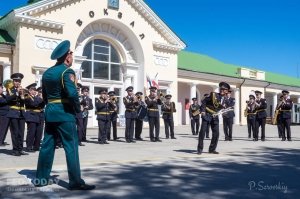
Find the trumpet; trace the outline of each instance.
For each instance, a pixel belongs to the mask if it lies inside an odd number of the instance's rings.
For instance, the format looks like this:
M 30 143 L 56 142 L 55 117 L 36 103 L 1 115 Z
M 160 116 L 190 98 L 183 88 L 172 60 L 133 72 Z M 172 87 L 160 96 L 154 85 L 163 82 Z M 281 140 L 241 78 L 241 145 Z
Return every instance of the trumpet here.
M 29 91 L 27 89 L 21 88 L 18 90 L 20 98 L 23 100 L 27 97 L 28 97 L 29 93 Z

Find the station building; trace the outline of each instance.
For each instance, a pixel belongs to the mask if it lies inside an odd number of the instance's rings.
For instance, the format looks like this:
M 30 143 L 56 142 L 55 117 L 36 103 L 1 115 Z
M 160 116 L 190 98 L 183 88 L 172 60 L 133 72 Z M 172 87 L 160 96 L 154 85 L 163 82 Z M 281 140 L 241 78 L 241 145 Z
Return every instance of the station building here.
M 151 78 L 157 78 L 160 93 L 173 95 L 172 100 L 176 102 L 177 111 L 174 115 L 175 125 L 189 124 L 188 109 L 192 97 L 198 97 L 199 101 L 205 93 L 209 93 L 218 90 L 218 82 L 223 81 L 229 82 L 233 90 L 232 96 L 236 98 L 235 113 L 235 124 L 246 124 L 246 119 L 243 114 L 250 91 L 255 90 L 261 90 L 268 103 L 268 116 L 272 117 L 281 90 L 286 89 L 290 91 L 291 97 L 295 103 L 300 103 L 300 80 L 279 74 L 224 63 L 207 56 L 185 51 L 186 45 L 155 13 L 143 0 L 33 0 L 27 5 L 13 10 L 0 18 L 0 82 L 10 78 L 11 74 L 17 72 L 23 73 L 25 77 L 22 82 L 23 88 L 34 82 L 40 85 L 42 76 L 45 70 L 55 64 L 50 58 L 52 50 L 62 41 L 67 39 L 71 41 L 71 49 L 74 53 L 74 59 L 73 68 L 80 83 L 90 88 L 90 95 L 92 99 L 99 97 L 98 91 L 103 88 L 115 91 L 119 99 L 126 95 L 125 88 L 132 85 L 135 91 L 140 91 L 144 92 L 147 87 L 147 76 Z M 89 127 L 97 126 L 96 118 L 93 109 L 89 115 Z M 124 113 L 125 109 L 120 99 L 120 117 Z M 295 110 L 294 118 L 299 120 L 299 114 Z

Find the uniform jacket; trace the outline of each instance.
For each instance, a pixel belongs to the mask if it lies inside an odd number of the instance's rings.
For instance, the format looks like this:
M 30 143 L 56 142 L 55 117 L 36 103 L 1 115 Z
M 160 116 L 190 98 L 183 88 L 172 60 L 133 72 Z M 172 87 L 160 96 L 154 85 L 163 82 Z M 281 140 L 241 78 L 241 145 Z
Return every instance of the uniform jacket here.
M 123 102 L 124 104 L 126 109 L 125 114 L 125 118 L 129 118 L 134 119 L 137 117 L 137 113 L 136 111 L 139 104 L 136 100 L 136 102 L 134 102 L 134 97 L 126 96 L 127 97 L 123 97 Z
M 11 89 L 10 92 L 7 92 L 6 99 L 10 108 L 6 116 L 9 118 L 18 118 L 23 119 L 25 114 L 25 103 L 24 99 L 20 97 L 17 90 L 15 87 Z
M 261 105 L 257 107 L 256 108 L 256 118 L 266 118 L 267 116 L 267 111 L 266 113 L 267 105 L 266 99 L 261 98 L 260 100 L 256 100 L 257 103 Z
M 172 104 L 172 102 L 169 103 L 165 102 L 163 103 L 162 104 L 161 109 L 163 113 L 163 119 L 173 119 L 173 113 L 177 111 L 176 110 L 175 107 L 171 108 Z
M 110 103 L 105 103 L 105 100 L 100 97 L 101 98 L 96 98 L 95 101 L 96 112 L 97 116 L 97 120 L 109 121 L 111 119 L 110 106 L 111 106 Z
M 111 106 L 109 106 L 109 108 L 111 115 L 111 121 L 116 121 L 118 117 L 118 112 L 119 108 L 118 103 L 116 100 L 114 103 L 113 101 Z
M 9 107 L 7 102 L 6 97 L 4 94 L 0 94 L 0 115 L 2 116 L 6 116 L 9 110 Z
M 80 105 L 84 107 L 88 107 L 86 108 L 84 108 L 82 112 L 83 116 L 84 117 L 88 117 L 89 113 L 89 110 L 91 110 L 95 107 L 93 107 L 92 99 L 87 96 L 81 96 Z
M 247 104 L 247 119 L 255 119 L 256 118 L 256 114 L 255 103 L 254 101 L 253 104 Z
M 218 122 L 218 117 L 215 117 L 213 118 L 212 114 L 217 112 L 224 108 L 221 103 L 222 98 L 224 99 L 219 93 L 211 92 L 209 97 L 204 98 L 202 101 L 201 109 L 201 113 L 204 112 L 205 112 L 205 115 L 201 117 L 205 120 L 208 121 L 214 120 Z
M 285 119 L 290 119 L 291 117 L 291 112 L 293 105 L 293 103 L 291 99 L 287 99 L 283 105 L 281 105 L 280 118 Z
M 40 113 L 41 113 L 44 102 L 43 101 L 40 97 L 35 96 L 35 97 L 28 95 L 29 96 L 25 98 L 25 108 L 26 106 L 25 118 L 26 122 L 30 122 L 39 123 L 40 121 Z
M 159 99 L 156 99 L 156 97 L 152 96 L 149 95 L 149 96 L 145 98 L 145 103 L 147 104 L 148 112 L 148 117 L 157 117 L 161 116 L 159 114 L 158 105 L 161 105 L 162 103 L 163 102 Z
M 46 70 L 43 75 L 42 80 L 42 86 L 43 98 L 46 104 L 45 115 L 45 122 L 61 122 L 68 121 L 75 122 L 75 114 L 80 112 L 80 106 L 79 99 L 76 87 L 75 78 L 75 72 L 64 64 L 63 63 L 54 66 Z M 61 100 L 66 101 L 61 103 L 51 103 L 51 100 Z
M 231 98 L 225 98 L 225 107 L 223 108 L 230 108 L 230 107 L 234 108 L 235 102 L 235 98 L 229 97 Z M 228 112 L 227 112 L 222 115 L 224 119 L 225 118 L 231 118 L 235 117 L 235 115 L 234 111 L 230 111 Z
M 189 108 L 189 117 L 195 119 L 199 119 L 199 114 L 195 116 L 193 116 L 193 113 L 197 111 L 197 109 L 200 113 L 201 112 L 200 109 L 200 105 L 198 104 L 191 104 Z

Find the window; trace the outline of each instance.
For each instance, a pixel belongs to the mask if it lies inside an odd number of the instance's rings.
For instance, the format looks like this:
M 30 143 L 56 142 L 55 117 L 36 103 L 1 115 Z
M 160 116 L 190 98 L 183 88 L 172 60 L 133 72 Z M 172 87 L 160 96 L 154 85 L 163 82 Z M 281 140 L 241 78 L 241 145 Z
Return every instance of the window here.
M 87 44 L 84 49 L 83 56 L 86 56 L 86 60 L 82 63 L 81 67 L 83 70 L 82 77 L 85 78 L 95 79 L 108 80 L 120 81 L 121 79 L 120 64 L 120 60 L 119 55 L 116 49 L 108 42 L 104 40 L 99 39 L 95 39 Z

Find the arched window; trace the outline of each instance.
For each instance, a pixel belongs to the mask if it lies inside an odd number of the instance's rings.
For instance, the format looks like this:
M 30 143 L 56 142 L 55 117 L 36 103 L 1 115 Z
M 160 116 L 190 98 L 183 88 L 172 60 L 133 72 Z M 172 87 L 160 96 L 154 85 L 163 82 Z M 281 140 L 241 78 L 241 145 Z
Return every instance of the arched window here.
M 118 53 L 114 47 L 108 42 L 104 40 L 100 39 L 96 39 L 91 41 L 86 45 L 84 49 L 83 56 L 86 56 L 86 60 L 83 62 L 81 67 L 84 71 L 83 70 L 82 77 L 85 78 L 95 79 L 110 80 L 119 81 L 121 80 L 120 71 L 120 59 Z

